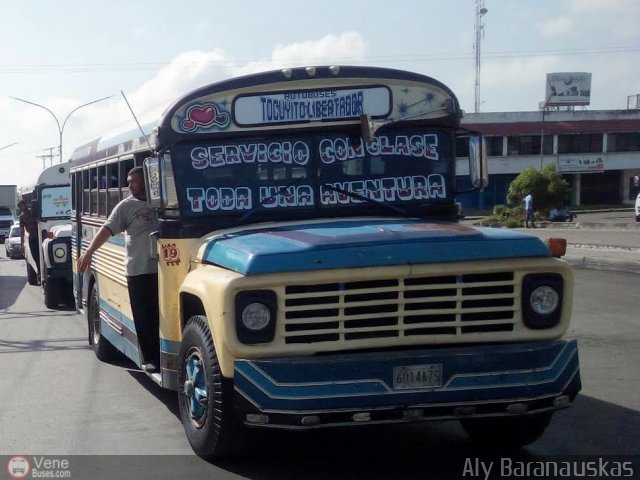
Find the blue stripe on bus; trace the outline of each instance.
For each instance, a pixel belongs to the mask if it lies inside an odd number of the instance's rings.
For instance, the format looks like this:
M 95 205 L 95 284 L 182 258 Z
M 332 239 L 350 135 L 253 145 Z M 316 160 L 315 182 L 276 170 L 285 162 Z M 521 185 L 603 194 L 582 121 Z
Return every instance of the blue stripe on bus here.
M 104 299 L 100 299 L 100 307 L 113 318 L 123 324 L 123 327 L 128 329 L 137 335 L 135 328 L 135 325 L 132 319 L 125 315 L 119 310 L 107 303 Z M 173 341 L 160 338 L 160 347 L 162 352 L 178 355 L 179 354 L 181 342 Z M 130 342 L 129 342 L 132 346 L 136 347 Z M 127 341 L 129 340 L 123 339 Z

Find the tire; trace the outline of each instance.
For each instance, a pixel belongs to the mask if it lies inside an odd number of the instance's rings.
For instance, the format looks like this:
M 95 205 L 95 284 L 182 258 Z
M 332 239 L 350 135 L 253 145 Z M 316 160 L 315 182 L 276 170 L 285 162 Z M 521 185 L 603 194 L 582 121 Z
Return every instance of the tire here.
M 116 358 L 119 352 L 101 333 L 100 313 L 98 297 L 98 289 L 95 283 L 92 286 L 89 299 L 88 312 L 89 336 L 90 343 L 93 347 L 94 353 L 99 360 L 105 362 L 109 362 Z
M 232 381 L 224 378 L 221 373 L 213 341 L 206 317 L 198 315 L 189 320 L 183 334 L 178 366 L 178 400 L 181 419 L 188 439 L 195 453 L 206 460 L 235 454 L 239 452 L 243 432 L 240 423 L 233 415 L 233 388 Z
M 27 260 L 26 264 L 27 276 L 27 281 L 29 285 L 38 285 L 38 282 L 37 273 L 31 266 Z
M 44 302 L 46 307 L 52 309 L 56 308 L 61 303 L 60 296 L 61 291 L 59 283 L 54 281 L 44 281 Z
M 514 417 L 501 417 L 487 418 L 465 419 L 461 420 L 462 427 L 471 438 L 474 443 L 485 446 L 496 447 L 500 449 L 513 450 L 532 443 L 542 435 L 549 424 L 552 417 L 552 412 L 546 412 L 528 416 Z

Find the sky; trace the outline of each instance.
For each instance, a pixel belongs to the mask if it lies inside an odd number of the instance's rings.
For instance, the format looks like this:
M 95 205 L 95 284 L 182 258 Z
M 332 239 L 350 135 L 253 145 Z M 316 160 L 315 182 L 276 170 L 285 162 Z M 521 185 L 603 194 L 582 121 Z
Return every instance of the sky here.
M 62 125 L 63 159 L 68 159 L 74 148 L 115 130 L 132 120 L 121 91 L 143 122 L 158 117 L 169 104 L 192 89 L 232 77 L 260 71 L 308 65 L 368 65 L 409 70 L 435 78 L 451 87 L 465 112 L 475 111 L 475 36 L 476 0 L 331 0 L 315 1 L 271 0 L 181 0 L 111 0 L 107 1 L 65 0 L 0 0 L 0 184 L 33 185 L 44 164 L 51 165 L 50 152 L 57 154 Z M 592 74 L 590 110 L 627 109 L 627 96 L 640 94 L 640 0 L 484 0 L 480 72 L 480 112 L 535 111 L 544 99 L 546 75 L 553 72 L 588 72 Z M 42 106 L 38 107 L 14 99 L 19 98 Z M 80 106 L 108 97 L 91 105 Z

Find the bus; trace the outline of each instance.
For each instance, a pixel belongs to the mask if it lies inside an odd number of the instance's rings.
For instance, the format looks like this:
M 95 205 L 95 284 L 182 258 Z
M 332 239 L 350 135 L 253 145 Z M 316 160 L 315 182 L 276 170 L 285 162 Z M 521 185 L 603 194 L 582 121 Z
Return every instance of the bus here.
M 149 252 L 158 262 L 160 370 L 147 373 L 159 386 L 177 391 L 181 421 L 194 452 L 209 459 L 235 452 L 251 429 L 275 428 L 296 430 L 447 419 L 459 420 L 474 441 L 520 447 L 541 436 L 556 410 L 569 406 L 581 389 L 577 342 L 565 336 L 571 318 L 573 275 L 563 256 L 561 240 L 550 245 L 521 232 L 458 224 L 455 178 L 457 144 L 468 145 L 470 183 L 479 190 L 487 184 L 486 155 L 482 135 L 460 128 L 462 113 L 456 96 L 446 85 L 425 75 L 393 69 L 356 66 L 317 66 L 264 72 L 221 81 L 192 91 L 171 104 L 157 121 L 82 145 L 72 154 L 73 224 L 73 260 L 79 258 L 116 203 L 128 195 L 126 174 L 134 165 L 144 167 L 148 204 L 158 212 L 159 229 L 150 236 Z M 74 277 L 76 303 L 86 318 L 90 341 L 98 359 L 108 361 L 120 352 L 139 365 L 141 361 L 124 272 L 124 240 L 117 234 L 94 253 L 90 269 Z
M 56 308 L 61 305 L 72 306 L 73 298 L 73 288 L 71 258 L 71 236 L 58 234 L 64 225 L 71 226 L 71 195 L 69 161 L 45 169 L 39 174 L 35 184 L 23 187 L 20 198 L 25 201 L 36 219 L 38 227 L 37 252 L 31 250 L 29 241 L 30 233 L 25 231 L 24 253 L 26 268 L 27 280 L 30 285 L 42 285 L 45 307 Z

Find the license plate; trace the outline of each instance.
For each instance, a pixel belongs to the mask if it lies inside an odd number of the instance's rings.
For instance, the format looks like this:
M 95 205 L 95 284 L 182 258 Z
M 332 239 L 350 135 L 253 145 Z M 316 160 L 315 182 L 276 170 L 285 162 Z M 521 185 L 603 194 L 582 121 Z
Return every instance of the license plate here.
M 393 390 L 442 387 L 442 364 L 428 364 L 426 365 L 418 365 L 394 367 L 393 372 Z

